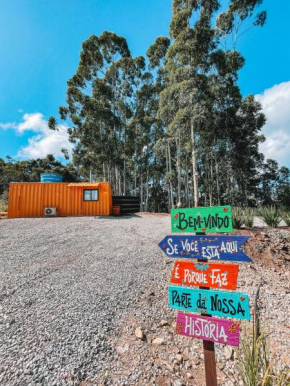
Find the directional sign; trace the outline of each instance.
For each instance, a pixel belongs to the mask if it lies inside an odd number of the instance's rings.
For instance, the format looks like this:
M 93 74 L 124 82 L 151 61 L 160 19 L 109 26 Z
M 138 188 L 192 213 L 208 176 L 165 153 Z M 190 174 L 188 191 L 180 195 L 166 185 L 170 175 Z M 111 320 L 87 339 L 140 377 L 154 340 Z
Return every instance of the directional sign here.
M 178 309 L 179 310 L 226 317 L 231 317 L 239 319 L 245 319 L 250 320 L 251 318 L 250 314 L 249 299 L 247 294 L 240 293 L 211 290 L 192 289 L 192 288 L 173 286 L 169 286 L 169 304 L 170 308 Z
M 216 260 L 240 261 L 249 262 L 253 261 L 243 252 L 241 248 L 249 238 L 249 236 L 243 235 L 230 235 L 220 235 L 212 236 L 214 235 L 193 236 L 178 235 L 174 236 L 166 236 L 159 244 L 159 246 L 168 257 L 178 257 L 195 259 Z
M 177 334 L 186 336 L 205 340 L 229 345 L 234 346 L 239 346 L 240 322 L 228 320 L 191 314 L 188 314 L 179 312 L 177 316 L 176 326 L 176 330 Z
M 200 286 L 223 289 L 230 289 L 234 290 L 236 289 L 239 266 L 231 264 L 219 264 L 198 262 L 180 261 L 176 261 L 173 269 L 170 284 L 181 284 L 198 287 Z
M 195 232 L 213 233 L 220 232 L 230 232 L 233 230 L 232 225 L 231 210 L 231 206 L 225 206 L 221 207 L 199 207 L 195 208 L 175 209 L 171 209 L 171 222 L 172 232 L 176 233 Z

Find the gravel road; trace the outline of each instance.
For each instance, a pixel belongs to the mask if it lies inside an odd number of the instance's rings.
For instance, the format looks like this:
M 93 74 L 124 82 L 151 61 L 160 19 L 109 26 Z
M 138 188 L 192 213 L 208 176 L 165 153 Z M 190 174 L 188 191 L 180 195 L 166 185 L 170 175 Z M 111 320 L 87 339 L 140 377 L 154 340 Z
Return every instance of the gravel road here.
M 173 259 L 166 259 L 157 246 L 163 237 L 170 233 L 170 217 L 165 215 L 141 214 L 119 218 L 107 217 L 58 218 L 0 220 L 0 385 L 11 386 L 42 385 L 46 386 L 63 385 L 83 386 L 102 385 L 140 385 L 176 386 L 189 385 L 202 386 L 204 377 L 202 345 L 200 341 L 177 336 L 174 331 L 175 310 L 169 310 L 167 290 Z M 264 266 L 257 260 L 255 265 L 241 264 L 238 290 L 248 292 L 252 304 L 258 284 L 262 282 L 260 306 L 263 314 L 275 331 L 274 337 L 280 351 L 289 357 L 289 340 L 284 337 L 289 335 L 289 268 L 283 260 L 279 269 Z M 238 377 L 233 351 L 218 344 L 216 348 L 218 367 L 221 371 L 225 363 L 232 377 Z M 136 339 L 135 327 L 141 327 L 144 339 Z M 232 385 L 224 380 L 222 371 L 217 372 L 223 385 Z M 288 236 L 290 231 L 283 231 Z M 158 337 L 158 344 L 153 342 Z
M 164 279 L 164 263 L 157 249 L 157 244 L 169 231 L 170 222 L 166 216 L 146 216 L 142 218 L 137 215 L 117 218 L 111 217 L 98 217 L 4 220 L 0 222 L 0 330 L 1 334 L 0 353 L 0 385 L 74 385 L 86 380 L 102 380 L 105 364 L 114 358 L 114 348 L 110 343 L 109 338 L 115 335 L 121 318 L 126 314 L 136 315 L 136 303 L 145 290 L 152 287 L 152 282 Z

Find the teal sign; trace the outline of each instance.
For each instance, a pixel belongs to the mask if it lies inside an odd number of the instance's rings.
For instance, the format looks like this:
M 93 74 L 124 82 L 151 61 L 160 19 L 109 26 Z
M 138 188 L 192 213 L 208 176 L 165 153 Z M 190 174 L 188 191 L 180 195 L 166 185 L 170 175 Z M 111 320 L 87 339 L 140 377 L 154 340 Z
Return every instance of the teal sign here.
M 235 292 L 230 292 L 210 290 L 192 289 L 193 288 L 174 286 L 169 286 L 169 304 L 170 308 L 186 311 L 224 317 L 251 320 L 250 312 L 249 299 L 247 294 Z

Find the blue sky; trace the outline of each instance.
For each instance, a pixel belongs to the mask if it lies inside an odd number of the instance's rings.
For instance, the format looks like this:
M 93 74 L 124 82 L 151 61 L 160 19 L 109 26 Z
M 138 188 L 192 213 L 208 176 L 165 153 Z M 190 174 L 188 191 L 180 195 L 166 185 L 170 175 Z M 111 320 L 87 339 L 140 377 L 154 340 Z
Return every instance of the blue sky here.
M 0 0 L 0 158 L 9 155 L 18 159 L 38 156 L 55 149 L 55 154 L 59 155 L 60 143 L 67 141 L 64 131 L 53 137 L 46 129 L 46 119 L 52 115 L 57 115 L 58 107 L 65 103 L 66 81 L 74 74 L 77 67 L 81 43 L 92 34 L 100 35 L 103 30 L 110 30 L 127 38 L 132 55 L 145 55 L 147 49 L 158 35 L 167 35 L 171 16 L 171 0 L 52 0 L 48 1 L 30 0 Z M 290 14 L 290 1 L 281 0 L 280 5 L 270 0 L 264 0 L 264 5 L 260 8 L 268 11 L 268 19 L 265 27 L 253 29 L 243 35 L 238 44 L 238 48 L 246 58 L 246 66 L 241 70 L 239 83 L 244 96 L 250 93 L 256 94 L 263 106 L 268 119 L 264 132 L 268 137 L 268 141 L 261 149 L 267 155 L 290 167 L 290 52 L 289 48 L 290 28 L 288 18 Z

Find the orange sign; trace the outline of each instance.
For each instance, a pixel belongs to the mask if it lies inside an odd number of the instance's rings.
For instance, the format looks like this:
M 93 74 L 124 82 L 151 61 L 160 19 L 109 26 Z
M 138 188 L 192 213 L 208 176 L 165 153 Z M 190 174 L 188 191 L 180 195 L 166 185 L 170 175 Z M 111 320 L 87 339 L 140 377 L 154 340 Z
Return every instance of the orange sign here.
M 197 287 L 206 287 L 231 290 L 236 289 L 239 266 L 232 264 L 223 264 L 202 262 L 198 262 L 176 261 L 173 270 L 170 282 L 172 284 L 180 284 Z

